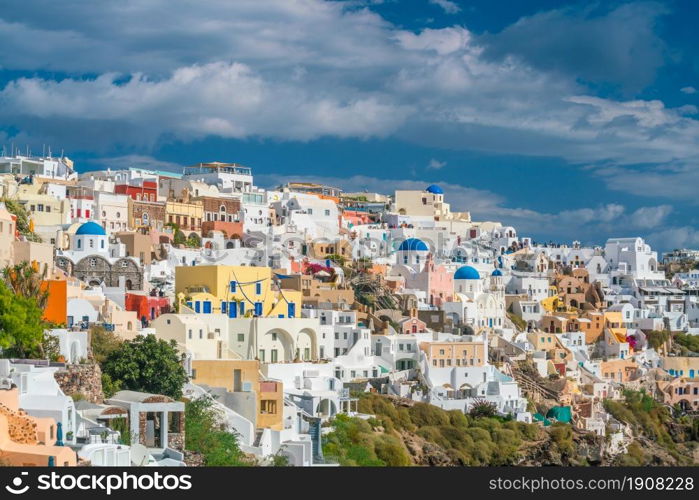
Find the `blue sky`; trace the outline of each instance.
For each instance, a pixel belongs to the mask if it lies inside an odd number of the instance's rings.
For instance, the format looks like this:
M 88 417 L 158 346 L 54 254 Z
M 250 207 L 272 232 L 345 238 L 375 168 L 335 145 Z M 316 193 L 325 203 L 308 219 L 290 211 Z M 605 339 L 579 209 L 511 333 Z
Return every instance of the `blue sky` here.
M 165 169 L 208 160 L 236 161 L 253 167 L 259 184 L 269 187 L 290 179 L 325 181 L 348 189 L 389 191 L 440 182 L 454 208 L 470 210 L 475 219 L 500 220 L 539 240 L 602 242 L 609 236 L 643 235 L 660 250 L 699 245 L 696 187 L 699 183 L 699 42 L 695 27 L 699 6 L 691 0 L 652 2 L 602 2 L 410 0 L 401 1 L 239 0 L 77 1 L 7 0 L 0 19 L 0 143 L 28 146 L 36 153 L 49 143 L 55 153 L 62 149 L 83 169 L 140 165 Z

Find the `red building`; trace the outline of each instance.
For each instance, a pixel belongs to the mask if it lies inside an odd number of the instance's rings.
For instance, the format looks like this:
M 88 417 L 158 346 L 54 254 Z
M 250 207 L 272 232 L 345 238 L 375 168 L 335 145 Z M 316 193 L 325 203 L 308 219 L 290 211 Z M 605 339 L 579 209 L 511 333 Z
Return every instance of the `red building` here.
M 125 298 L 125 310 L 137 312 L 138 317 L 141 321 L 144 317 L 148 321 L 155 319 L 160 315 L 170 312 L 170 303 L 168 297 L 162 297 L 136 293 L 126 293 Z
M 158 191 L 157 182 L 143 180 L 134 185 L 130 184 L 115 185 L 115 194 L 126 194 L 134 200 L 141 201 L 148 201 L 153 202 L 157 201 Z
M 207 221 L 202 222 L 202 234 L 207 237 L 211 231 L 221 231 L 225 233 L 226 237 L 230 239 L 235 235 L 242 237 L 244 233 L 243 230 L 243 222 Z

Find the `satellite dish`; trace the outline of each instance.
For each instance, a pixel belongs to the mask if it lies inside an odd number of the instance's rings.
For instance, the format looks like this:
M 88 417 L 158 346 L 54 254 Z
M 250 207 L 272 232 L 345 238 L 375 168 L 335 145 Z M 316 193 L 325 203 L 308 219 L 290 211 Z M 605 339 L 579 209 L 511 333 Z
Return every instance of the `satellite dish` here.
M 133 444 L 130 448 L 130 455 L 131 463 L 135 466 L 143 466 L 147 465 L 149 461 L 150 455 L 146 447 L 140 444 Z

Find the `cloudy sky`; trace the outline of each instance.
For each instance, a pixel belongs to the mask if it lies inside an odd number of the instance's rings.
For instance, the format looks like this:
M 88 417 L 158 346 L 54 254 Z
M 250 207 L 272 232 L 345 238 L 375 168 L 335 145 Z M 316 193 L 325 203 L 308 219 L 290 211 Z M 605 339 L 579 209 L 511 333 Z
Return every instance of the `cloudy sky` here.
M 27 146 L 38 153 L 47 145 L 76 159 L 79 170 L 136 165 L 170 169 L 200 161 L 236 161 L 253 167 L 258 184 L 268 187 L 289 179 L 320 180 L 352 190 L 390 190 L 441 184 L 454 208 L 470 210 L 475 219 L 500 220 L 539 240 L 602 242 L 609 236 L 642 235 L 660 249 L 699 245 L 699 97 L 698 4 L 691 0 L 655 2 L 468 1 L 450 0 L 209 0 L 198 2 L 187 0 L 4 0 L 0 18 L 0 144 Z

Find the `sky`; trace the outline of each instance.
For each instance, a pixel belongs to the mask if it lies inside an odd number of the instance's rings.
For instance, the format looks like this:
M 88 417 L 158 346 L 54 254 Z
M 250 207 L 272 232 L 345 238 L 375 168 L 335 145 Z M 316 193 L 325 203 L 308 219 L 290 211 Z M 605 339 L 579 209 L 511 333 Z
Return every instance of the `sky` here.
M 54 154 L 64 151 L 81 171 L 136 166 L 174 170 L 199 161 L 239 162 L 253 168 L 256 184 L 270 188 L 292 179 L 323 182 L 350 190 L 391 192 L 395 189 L 421 189 L 434 182 L 442 186 L 453 210 L 469 210 L 474 220 L 498 220 L 539 241 L 602 243 L 609 237 L 643 236 L 659 251 L 699 246 L 699 50 L 699 33 L 695 28 L 699 4 L 692 0 L 591 2 L 587 1 L 323 0 L 147 0 L 5 0 L 0 15 L 0 144 L 40 153 L 50 146 Z

